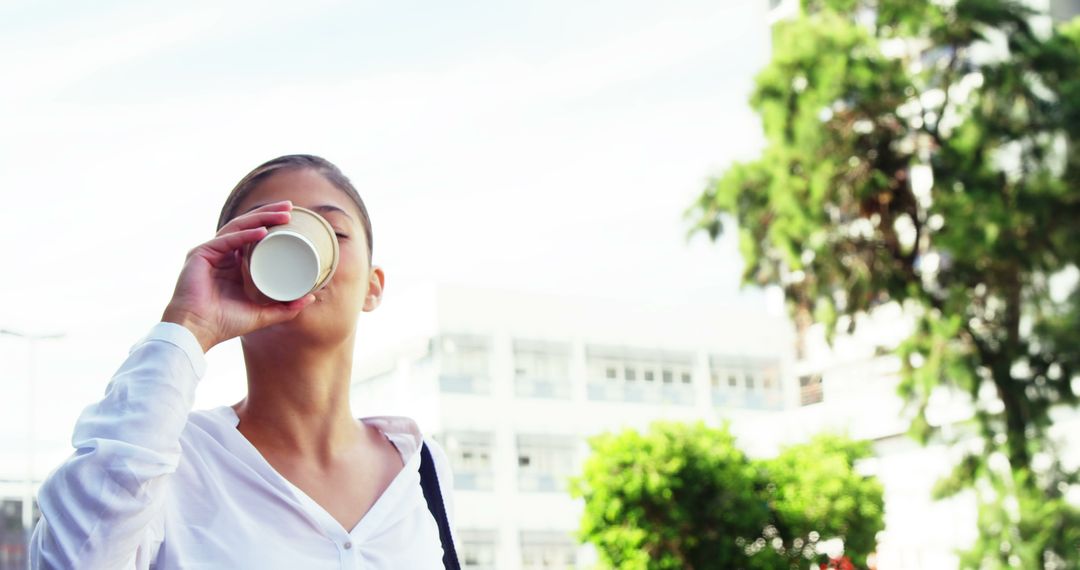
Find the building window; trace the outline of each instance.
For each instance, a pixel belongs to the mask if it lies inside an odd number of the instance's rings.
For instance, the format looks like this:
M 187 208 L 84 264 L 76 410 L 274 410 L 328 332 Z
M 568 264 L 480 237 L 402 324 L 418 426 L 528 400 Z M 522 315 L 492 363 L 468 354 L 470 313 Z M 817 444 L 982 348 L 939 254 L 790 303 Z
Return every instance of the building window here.
M 667 367 L 671 372 L 672 377 L 670 382 L 666 382 L 659 387 L 660 400 L 666 404 L 689 405 L 693 403 L 694 394 L 692 388 L 692 374 L 689 369 L 691 362 L 689 358 L 683 362 L 675 363 L 669 363 Z M 675 382 L 675 376 L 678 376 L 678 383 Z
M 516 371 L 515 378 L 515 394 L 520 397 L 555 398 L 569 398 L 571 389 L 569 372 L 570 364 L 570 348 L 568 344 L 543 341 L 535 341 L 514 339 L 514 355 Z M 616 370 L 609 367 L 605 372 L 608 379 L 613 378 L 616 374 Z
M 577 544 L 569 533 L 538 531 L 521 531 L 521 542 L 522 570 L 566 570 L 574 568 L 577 562 Z
M 26 543 L 22 525 L 23 504 L 21 499 L 1 499 L 0 504 L 0 569 L 22 569 L 28 567 L 28 561 Z M 32 504 L 32 525 L 36 525 L 41 515 L 35 500 Z
M 440 386 L 443 392 L 485 394 L 490 393 L 491 382 L 490 378 L 489 361 L 490 350 L 488 340 L 482 337 L 463 335 L 446 335 L 441 340 L 441 355 Z
M 783 397 L 780 384 L 779 364 L 777 360 L 765 357 L 760 358 L 725 355 L 709 355 L 710 372 L 716 377 L 711 395 L 714 406 L 730 408 L 767 409 L 783 409 Z
M 691 405 L 693 401 L 693 353 L 641 348 L 586 346 L 586 361 L 590 372 L 586 395 L 593 400 Z
M 800 405 L 804 406 L 822 402 L 823 400 L 823 388 L 821 374 L 814 374 L 799 377 L 800 389 Z
M 447 432 L 444 437 L 443 445 L 449 458 L 454 476 L 454 483 L 456 488 L 466 490 L 491 490 L 493 486 L 493 464 L 492 459 L 494 444 L 492 433 L 484 432 Z
M 529 434 L 519 434 L 517 438 L 518 466 L 518 476 L 519 490 L 534 492 L 557 492 L 565 490 L 566 479 L 574 473 L 575 439 L 569 436 Z
M 621 371 L 623 367 L 623 363 L 614 359 L 603 359 L 587 362 L 588 378 L 590 382 L 607 381 L 613 383 L 622 383 L 622 378 Z
M 463 569 L 474 570 L 494 570 L 496 566 L 496 532 L 489 530 L 482 530 L 462 529 L 456 535 L 457 542 L 456 546 Z

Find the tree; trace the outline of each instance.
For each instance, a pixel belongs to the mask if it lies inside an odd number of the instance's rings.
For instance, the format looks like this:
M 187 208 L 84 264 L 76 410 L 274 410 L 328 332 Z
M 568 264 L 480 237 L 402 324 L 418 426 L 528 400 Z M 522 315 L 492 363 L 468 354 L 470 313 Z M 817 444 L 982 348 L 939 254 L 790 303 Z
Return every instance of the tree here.
M 767 520 L 767 507 L 755 485 L 754 466 L 736 446 L 734 438 L 727 430 L 713 430 L 701 424 L 690 425 L 657 423 L 647 434 L 629 430 L 617 435 L 600 435 L 589 440 L 593 453 L 584 466 L 584 475 L 572 482 L 571 493 L 586 500 L 580 536 L 596 545 L 602 558 L 614 568 L 678 569 L 736 568 L 745 563 L 746 555 L 736 539 L 753 541 L 763 529 L 762 521 Z
M 785 449 L 775 460 L 751 461 L 740 451 L 727 428 L 707 428 L 703 423 L 685 424 L 657 422 L 645 434 L 632 430 L 591 438 L 592 453 L 581 476 L 571 481 L 571 493 L 586 500 L 580 536 L 595 545 L 604 563 L 623 569 L 802 568 L 810 560 L 826 561 L 815 549 L 820 540 L 842 538 L 849 556 L 861 562 L 874 547 L 873 537 L 882 527 L 882 500 L 880 484 L 853 471 L 854 462 L 869 455 L 869 447 L 837 436 L 823 436 L 810 443 Z
M 1053 406 L 1075 406 L 1080 360 L 1080 296 L 1073 281 L 1071 296 L 1054 296 L 1050 282 L 1080 265 L 1080 21 L 1041 31 L 1032 24 L 1034 14 L 1018 3 L 1000 0 L 806 0 L 798 17 L 775 25 L 772 59 L 758 77 L 751 104 L 761 116 L 767 143 L 759 159 L 733 165 L 711 183 L 687 211 L 691 236 L 705 231 L 713 241 L 734 221 L 745 263 L 744 283 L 781 286 L 799 332 L 821 323 L 830 342 L 837 330 L 852 334 L 861 317 L 885 304 L 898 303 L 915 322 L 910 339 L 893 349 L 903 362 L 901 393 L 913 406 L 912 434 L 924 442 L 936 432 L 924 414 L 932 393 L 944 387 L 969 393 L 980 443 L 938 488 L 939 497 L 974 487 L 979 490 L 983 539 L 965 559 L 967 565 L 1074 565 L 1080 557 L 1076 536 L 1077 508 L 1064 500 L 1064 492 L 1078 480 L 1056 460 L 1055 443 L 1047 436 Z
M 876 536 L 883 528 L 883 488 L 877 480 L 858 473 L 855 468 L 856 462 L 873 456 L 869 442 L 852 440 L 835 434 L 819 434 L 806 443 L 785 447 L 776 458 L 762 461 L 760 477 L 764 483 L 771 513 L 771 529 L 766 527 L 765 534 L 771 546 L 765 552 L 774 555 L 777 560 L 759 568 L 805 568 L 808 560 L 823 561 L 816 548 L 821 540 L 843 538 L 845 555 L 859 568 L 866 568 L 866 556 L 876 550 Z

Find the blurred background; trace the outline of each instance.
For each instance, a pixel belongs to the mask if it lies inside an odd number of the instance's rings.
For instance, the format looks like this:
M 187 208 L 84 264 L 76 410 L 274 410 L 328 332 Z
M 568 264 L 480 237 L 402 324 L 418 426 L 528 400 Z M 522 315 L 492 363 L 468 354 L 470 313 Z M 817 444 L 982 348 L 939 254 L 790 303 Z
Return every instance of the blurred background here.
M 696 567 L 817 567 L 821 564 L 884 568 L 1017 567 L 1068 567 L 1077 560 L 1077 462 L 1076 368 L 1068 302 L 1077 289 L 1077 206 L 1074 95 L 1077 1 L 977 2 L 898 3 L 746 1 L 451 3 L 424 2 L 34 3 L 18 1 L 0 4 L 0 184 L 4 203 L 0 237 L 0 569 L 25 568 L 25 531 L 35 521 L 31 497 L 41 480 L 71 453 L 71 430 L 82 408 L 97 400 L 132 346 L 160 319 L 188 249 L 210 238 L 227 191 L 252 167 L 284 153 L 315 153 L 337 164 L 360 190 L 372 217 L 375 264 L 387 272 L 382 306 L 361 318 L 352 396 L 356 415 L 409 414 L 444 444 L 454 465 L 458 554 L 469 569 L 657 567 L 670 553 L 648 542 L 610 542 L 596 529 L 623 524 L 732 542 L 735 562 Z M 628 515 L 617 522 L 590 514 L 605 482 L 586 472 L 606 465 L 596 436 L 629 430 L 674 441 L 701 437 L 706 455 L 732 435 L 735 461 L 761 471 L 763 518 L 729 533 L 713 512 L 684 528 Z M 998 186 L 1041 197 L 1025 231 L 1053 238 L 1013 248 L 1016 258 L 1051 260 L 1015 266 L 1016 287 L 1031 292 L 1001 301 L 1057 303 L 1050 332 L 1028 325 L 1024 336 L 1056 340 L 1054 353 L 1004 378 L 976 354 L 982 340 L 962 297 L 993 312 L 997 277 L 985 265 L 1001 255 L 983 235 L 947 233 L 990 223 L 977 206 L 946 209 L 963 172 L 980 172 L 1018 162 Z M 236 340 L 214 347 L 195 404 L 199 409 L 237 402 L 246 392 L 242 357 Z M 1048 103 L 1005 126 L 979 121 L 978 91 L 995 88 L 1008 100 L 1042 96 Z M 844 252 L 875 251 L 877 239 L 911 242 L 894 256 L 908 264 L 870 263 L 855 277 Z M 874 204 L 908 204 L 914 238 L 903 238 L 904 223 L 878 225 L 887 210 L 867 210 L 867 195 Z M 1023 167 L 1028 153 L 1046 156 L 1023 136 L 1040 129 L 1061 168 Z M 1016 152 L 963 154 L 952 142 L 980 137 Z M 780 483 L 783 457 L 834 457 L 825 469 L 794 465 Z M 861 228 L 849 222 L 879 216 L 855 245 L 826 238 Z M 1013 379 L 1030 425 L 1009 423 Z M 1026 495 L 1007 485 L 1021 471 L 1042 482 Z M 948 260 L 965 268 L 962 250 L 974 256 L 964 278 L 948 276 Z M 1055 521 L 1047 530 L 1013 532 L 1033 517 Z M 689 474 L 658 473 L 671 481 L 676 504 Z M 623 441 L 646 470 L 661 460 Z M 663 425 L 703 425 L 704 432 L 662 431 Z M 1026 511 L 1031 502 L 1056 505 L 1053 513 Z M 1001 69 L 1017 69 L 1013 82 L 994 80 Z M 1046 444 L 1019 450 L 1016 435 Z M 696 556 L 701 547 L 683 544 L 678 556 Z M 918 120 L 900 108 L 920 102 Z

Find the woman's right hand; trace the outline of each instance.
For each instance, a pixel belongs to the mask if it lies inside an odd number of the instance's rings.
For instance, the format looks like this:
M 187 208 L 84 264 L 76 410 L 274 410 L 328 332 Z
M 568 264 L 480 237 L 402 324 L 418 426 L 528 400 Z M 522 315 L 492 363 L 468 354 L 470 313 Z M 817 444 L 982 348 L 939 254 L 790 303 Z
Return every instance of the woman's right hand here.
M 289 200 L 266 205 L 234 218 L 224 225 L 214 238 L 189 251 L 171 300 L 163 313 L 162 321 L 180 324 L 189 329 L 197 338 L 205 351 L 217 344 L 262 328 L 294 318 L 315 299 L 313 293 L 289 303 L 277 302 L 261 306 L 246 296 L 241 268 L 241 249 L 246 245 L 257 242 L 268 233 L 266 226 L 286 223 L 290 220 L 292 205 Z

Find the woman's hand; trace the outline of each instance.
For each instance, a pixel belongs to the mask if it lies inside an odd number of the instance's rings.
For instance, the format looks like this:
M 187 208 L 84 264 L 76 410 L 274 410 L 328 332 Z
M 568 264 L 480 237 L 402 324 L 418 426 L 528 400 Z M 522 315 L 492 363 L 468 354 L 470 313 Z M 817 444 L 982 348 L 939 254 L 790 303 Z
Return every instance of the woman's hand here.
M 262 328 L 294 318 L 316 298 L 312 294 L 288 303 L 276 302 L 266 305 L 258 305 L 245 294 L 240 251 L 244 246 L 258 241 L 268 234 L 266 226 L 286 223 L 290 220 L 292 205 L 289 200 L 266 205 L 232 219 L 210 240 L 189 251 L 172 298 L 162 316 L 162 321 L 180 324 L 192 331 L 206 352 L 217 344 Z

